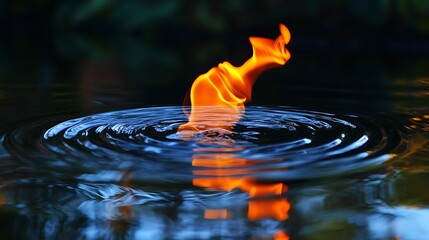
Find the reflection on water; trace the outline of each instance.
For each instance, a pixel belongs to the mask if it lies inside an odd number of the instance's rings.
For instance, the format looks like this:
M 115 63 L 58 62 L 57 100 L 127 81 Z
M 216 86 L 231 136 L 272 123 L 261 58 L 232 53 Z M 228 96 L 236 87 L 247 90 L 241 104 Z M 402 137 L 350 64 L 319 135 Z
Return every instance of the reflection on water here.
M 159 187 L 156 191 L 135 186 L 131 188 L 109 184 L 81 184 L 77 186 L 27 183 L 3 188 L 2 193 L 8 197 L 5 209 L 17 215 L 12 227 L 27 226 L 21 233 L 22 238 L 38 235 L 48 238 L 68 237 L 102 239 L 115 237 L 120 238 L 125 237 L 135 239 L 177 239 L 225 237 L 244 237 L 248 236 L 263 237 L 273 236 L 280 233 L 284 227 L 282 223 L 275 220 L 266 219 L 262 221 L 250 222 L 246 220 L 247 196 L 241 193 L 206 192 L 192 189 L 172 192 L 169 188 L 164 191 Z M 213 218 L 214 214 L 218 216 L 222 213 L 206 210 L 211 207 L 223 207 L 231 209 L 228 218 Z M 70 229 L 74 229 L 71 236 L 66 235 Z
M 299 1 L 264 1 L 255 5 L 243 0 L 220 5 L 214 1 L 160 1 L 156 5 L 134 1 L 11 1 L 0 4 L 6 35 L 0 39 L 0 226 L 1 239 L 413 239 L 428 239 L 429 197 L 427 186 L 429 179 L 429 74 L 427 20 L 429 5 L 423 1 L 350 1 L 346 4 L 342 1 L 314 1 L 303 4 Z M 204 72 L 222 59 L 230 59 L 234 65 L 247 58 L 250 50 L 243 35 L 273 36 L 280 17 L 297 35 L 289 47 L 295 56 L 285 68 L 266 73 L 255 85 L 253 97 L 255 105 L 288 106 L 295 107 L 254 107 L 249 109 L 231 134 L 219 134 L 208 131 L 186 141 L 176 134 L 177 128 L 187 120 L 179 107 L 147 108 L 152 105 L 180 105 L 184 93 L 198 73 Z
M 28 239 L 37 236 L 48 238 L 80 239 L 85 238 L 98 239 L 103 238 L 172 239 L 207 239 L 219 237 L 242 238 L 285 239 L 290 234 L 292 238 L 310 238 L 317 236 L 323 239 L 335 236 L 343 240 L 351 236 L 366 239 L 387 239 L 397 237 L 413 239 L 419 239 L 429 233 L 426 226 L 428 214 L 427 205 L 415 205 L 419 202 L 428 204 L 427 192 L 424 182 L 428 181 L 428 174 L 421 174 L 416 178 L 408 174 L 402 177 L 379 175 L 363 180 L 343 180 L 339 182 L 327 184 L 308 183 L 304 184 L 291 184 L 287 193 L 291 206 L 288 219 L 284 221 L 268 216 L 252 220 L 249 212 L 252 207 L 263 207 L 269 211 L 272 203 L 263 198 L 261 202 L 254 202 L 246 193 L 239 191 L 204 190 L 188 187 L 173 188 L 158 186 L 131 185 L 127 187 L 115 184 L 103 183 L 88 183 L 72 184 L 25 180 L 3 186 L 1 190 L 2 202 L 1 210 L 2 232 L 16 238 Z M 415 179 L 423 183 L 398 197 L 405 184 L 416 183 Z M 409 199 L 410 195 L 415 196 L 410 203 Z
M 359 238 L 413 238 L 417 232 L 424 234 L 428 233 L 424 226 L 428 200 L 425 189 L 428 176 L 423 170 L 420 175 L 405 174 L 419 154 L 421 163 L 426 159 L 428 148 L 425 128 L 427 124 L 425 115 L 374 115 L 370 118 L 361 114 L 327 113 L 288 107 L 249 107 L 243 117 L 231 133 L 227 134 L 205 131 L 184 142 L 176 133 L 178 127 L 186 121 L 179 107 L 156 107 L 109 112 L 76 118 L 62 116 L 36 119 L 11 126 L 1 139 L 2 178 L 7 179 L 1 186 L 1 220 L 6 223 L 0 229 L 9 237 L 27 239 L 37 235 L 42 238 L 87 239 L 195 239 L 230 238 L 259 239 L 330 238 L 334 236 L 346 239 L 352 236 Z
M 82 171 L 92 176 L 96 180 L 107 180 L 106 176 L 111 177 L 112 182 L 119 179 L 115 175 L 103 172 L 134 171 L 132 178 L 146 181 L 153 178 L 159 181 L 182 181 L 191 179 L 191 172 L 208 176 L 233 176 L 251 174 L 259 178 L 279 180 L 299 180 L 341 175 L 379 168 L 388 160 L 403 153 L 407 147 L 408 139 L 399 125 L 385 117 L 372 117 L 327 113 L 288 107 L 249 107 L 244 115 L 230 134 L 220 134 L 209 130 L 184 141 L 181 134 L 176 133 L 178 127 L 186 121 L 180 107 L 155 107 L 108 112 L 67 120 L 54 125 L 54 118 L 35 120 L 17 127 L 4 136 L 4 145 L 6 150 L 15 156 L 22 162 L 38 168 L 66 171 Z M 196 166 L 201 165 L 198 169 L 192 168 L 192 162 Z M 233 144 L 231 148 L 224 147 Z M 198 150 L 198 155 L 193 154 Z
M 0 231 L 5 239 L 227 239 L 419 239 L 429 235 L 427 227 L 429 199 L 426 184 L 429 180 L 429 153 L 428 64 L 425 58 L 403 56 L 385 59 L 378 55 L 358 55 L 351 63 L 348 56 L 328 55 L 321 60 L 319 53 L 296 58 L 288 64 L 288 70 L 268 73 L 255 88 L 255 104 L 287 105 L 296 107 L 249 107 L 231 135 L 207 131 L 185 142 L 176 134 L 177 128 L 187 120 L 179 107 L 135 108 L 136 104 L 178 104 L 187 86 L 182 79 L 193 80 L 195 73 L 207 70 L 214 63 L 181 58 L 176 54 L 137 42 L 121 39 L 111 45 L 118 46 L 119 59 L 97 61 L 88 57 L 72 67 L 54 63 L 46 64 L 37 80 L 36 91 L 32 72 L 13 68 L 0 87 L 0 179 Z M 193 51 L 199 54 L 206 49 L 217 49 L 220 45 L 197 46 Z M 199 63 L 201 69 L 184 67 L 182 61 Z M 129 110 L 111 112 L 108 108 L 110 103 L 113 109 L 134 108 Z M 127 60 L 133 50 L 137 59 Z M 219 47 L 221 52 L 230 52 L 224 47 Z M 104 113 L 93 115 L 92 111 Z M 77 106 L 87 110 L 76 110 Z
M 289 202 L 283 197 L 283 193 L 287 190 L 287 186 L 283 183 L 259 183 L 252 177 L 247 176 L 241 177 L 225 177 L 222 171 L 216 171 L 226 167 L 242 167 L 252 165 L 252 161 L 247 161 L 244 159 L 237 159 L 234 155 L 222 153 L 206 154 L 202 155 L 198 153 L 193 157 L 192 164 L 193 166 L 204 167 L 213 167 L 213 159 L 217 163 L 214 171 L 208 171 L 196 170 L 192 173 L 197 177 L 193 179 L 193 186 L 222 190 L 229 192 L 235 190 L 239 190 L 247 193 L 252 200 L 249 201 L 247 219 L 254 221 L 269 218 L 281 221 L 288 219 Z M 228 212 L 225 208 L 221 213 L 226 212 L 225 216 L 228 216 Z M 212 217 L 219 212 L 213 212 L 216 214 L 207 214 Z M 213 213 L 212 209 L 208 209 L 209 213 Z M 240 174 L 246 174 L 244 171 Z M 205 175 L 209 177 L 203 177 Z
M 233 145 L 228 148 L 219 148 L 214 151 L 207 148 L 194 148 L 194 153 L 192 161 L 192 165 L 196 167 L 204 167 L 211 168 L 211 170 L 193 170 L 194 178 L 192 182 L 194 186 L 202 187 L 206 189 L 219 190 L 230 192 L 238 190 L 247 194 L 249 198 L 247 206 L 247 219 L 250 221 L 259 221 L 269 219 L 280 222 L 287 220 L 290 204 L 284 195 L 287 190 L 286 184 L 281 182 L 273 183 L 260 183 L 253 176 L 245 176 L 253 171 L 245 170 L 238 172 L 229 172 L 229 176 L 225 176 L 225 172 L 221 170 L 223 167 L 232 168 L 238 167 L 245 168 L 257 164 L 255 160 L 245 159 L 239 157 L 238 155 L 229 153 L 237 150 L 234 146 L 230 139 L 226 139 L 222 136 L 215 137 L 211 134 L 206 138 L 214 144 L 220 144 L 224 146 L 221 139 L 225 139 L 226 145 Z M 229 219 L 234 218 L 233 207 L 228 205 L 223 208 L 218 208 L 221 206 L 216 206 L 216 208 L 206 208 L 204 211 L 204 219 Z M 279 229 L 272 235 L 273 239 L 280 240 L 290 239 L 285 229 Z

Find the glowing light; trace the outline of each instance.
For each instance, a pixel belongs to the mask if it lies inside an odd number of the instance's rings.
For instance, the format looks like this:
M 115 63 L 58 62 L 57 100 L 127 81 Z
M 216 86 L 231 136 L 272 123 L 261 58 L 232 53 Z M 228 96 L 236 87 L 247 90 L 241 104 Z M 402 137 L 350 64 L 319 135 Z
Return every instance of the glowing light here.
M 285 25 L 280 24 L 280 35 L 274 40 L 266 38 L 254 37 L 250 37 L 249 40 L 253 49 L 253 56 L 242 65 L 237 68 L 228 62 L 224 62 L 211 69 L 206 73 L 201 75 L 194 81 L 190 92 L 191 110 L 188 123 L 179 127 L 179 133 L 185 130 L 198 131 L 212 129 L 223 129 L 230 130 L 239 119 L 244 111 L 244 103 L 251 101 L 251 93 L 252 87 L 257 78 L 266 70 L 272 68 L 284 65 L 290 58 L 290 52 L 284 47 L 290 40 L 291 36 L 289 31 Z M 206 109 L 207 105 L 212 108 Z
M 190 91 L 191 110 L 188 122 L 180 126 L 178 130 L 184 138 L 188 136 L 186 132 L 192 133 L 198 131 L 214 130 L 217 135 L 227 134 L 241 117 L 244 111 L 244 103 L 251 101 L 252 87 L 257 78 L 266 70 L 284 65 L 290 58 L 290 53 L 284 46 L 289 43 L 291 37 L 288 29 L 280 23 L 280 34 L 275 40 L 266 38 L 250 37 L 249 39 L 253 49 L 253 56 L 242 65 L 237 68 L 228 62 L 224 62 L 211 69 L 206 73 L 199 76 L 194 82 Z M 262 162 L 245 158 L 227 152 L 234 148 L 234 141 L 215 141 L 216 145 L 228 146 L 224 152 L 221 148 L 216 148 L 217 152 L 211 153 L 203 149 L 194 149 L 192 165 L 199 168 L 193 171 L 194 177 L 192 185 L 205 188 L 228 191 L 238 190 L 248 193 L 249 197 L 247 216 L 249 220 L 254 221 L 269 218 L 281 221 L 287 220 L 290 207 L 289 201 L 282 195 L 287 191 L 287 186 L 283 183 L 261 183 L 249 175 L 254 172 L 271 171 L 275 169 L 259 169 L 255 167 Z M 233 216 L 228 209 L 205 209 L 204 218 L 209 219 L 224 219 Z M 274 239 L 290 239 L 286 232 L 280 231 L 274 235 Z M 210 138 L 200 140 L 206 144 L 210 144 Z M 277 159 L 265 160 L 263 163 L 280 161 Z
M 288 212 L 290 208 L 289 202 L 284 198 L 278 197 L 280 198 L 268 199 L 260 199 L 249 201 L 248 214 L 248 219 L 254 221 L 265 219 L 274 219 L 280 221 L 285 221 L 288 217 Z
M 290 238 L 288 234 L 283 231 L 281 231 L 277 232 L 274 236 L 274 240 L 289 240 Z
M 232 215 L 232 213 L 226 209 L 206 209 L 204 213 L 204 218 L 207 219 L 226 219 L 231 217 Z

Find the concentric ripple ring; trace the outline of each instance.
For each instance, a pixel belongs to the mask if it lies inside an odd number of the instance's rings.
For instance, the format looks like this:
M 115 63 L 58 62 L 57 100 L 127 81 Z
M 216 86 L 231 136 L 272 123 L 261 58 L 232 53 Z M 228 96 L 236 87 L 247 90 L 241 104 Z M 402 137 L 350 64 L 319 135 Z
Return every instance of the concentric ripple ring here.
M 197 133 L 193 139 L 183 139 L 177 132 L 177 128 L 188 120 L 179 106 L 144 108 L 107 112 L 77 118 L 53 124 L 45 119 L 26 124 L 12 130 L 5 135 L 3 143 L 8 152 L 27 164 L 33 164 L 39 168 L 64 170 L 96 174 L 107 171 L 132 171 L 135 179 L 187 179 L 204 176 L 252 176 L 263 178 L 281 180 L 298 180 L 347 174 L 375 169 L 405 150 L 407 143 L 406 137 L 394 124 L 385 119 L 347 114 L 334 114 L 289 107 L 247 107 L 246 112 L 229 134 L 218 134 L 211 132 Z M 213 164 L 223 159 L 227 164 Z

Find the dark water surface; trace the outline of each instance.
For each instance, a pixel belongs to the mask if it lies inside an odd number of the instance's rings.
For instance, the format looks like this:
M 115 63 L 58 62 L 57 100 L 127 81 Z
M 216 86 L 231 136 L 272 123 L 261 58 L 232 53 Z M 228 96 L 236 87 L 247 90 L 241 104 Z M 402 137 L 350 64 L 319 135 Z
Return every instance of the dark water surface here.
M 264 76 L 255 84 L 254 101 L 231 132 L 207 131 L 185 139 L 176 129 L 188 120 L 179 105 L 188 85 L 176 79 L 194 79 L 185 71 L 172 71 L 167 77 L 155 76 L 172 82 L 144 84 L 125 78 L 115 63 L 85 62 L 78 71 L 59 79 L 48 63 L 41 71 L 38 83 L 3 81 L 0 91 L 0 166 L 0 234 L 6 239 L 285 239 L 428 239 L 429 195 L 426 187 L 429 182 L 429 84 L 427 60 L 411 57 L 391 62 L 365 56 L 346 67 L 339 59 L 333 67 L 313 57 L 291 63 L 290 69 L 275 71 Z
M 375 168 L 396 156 L 404 153 L 407 147 L 408 139 L 401 127 L 388 119 L 362 116 L 333 114 L 288 107 L 254 107 L 250 106 L 232 132 L 223 133 L 215 129 L 202 132 L 188 139 L 177 132 L 178 127 L 188 121 L 181 107 L 153 107 L 107 112 L 68 120 L 52 126 L 53 118 L 37 120 L 16 128 L 4 136 L 3 143 L 6 150 L 20 160 L 37 168 L 83 172 L 92 173 L 91 181 L 116 181 L 102 174 L 107 171 L 118 172 L 120 177 L 122 171 L 133 172 L 132 180 L 174 181 L 179 182 L 198 177 L 191 173 L 197 171 L 192 165 L 193 158 L 202 158 L 207 162 L 218 159 L 228 161 L 232 159 L 245 159 L 246 163 L 228 164 L 224 166 L 220 163 L 223 173 L 218 174 L 207 171 L 207 175 L 234 176 L 249 175 L 260 178 L 266 178 L 277 181 L 294 180 L 301 180 L 346 174 Z M 209 117 L 211 112 L 209 107 L 205 112 Z M 217 165 L 208 167 L 217 169 Z
M 250 239 L 254 240 L 315 239 L 375 239 L 428 240 L 429 233 L 429 1 L 366 0 L 356 1 L 321 0 L 309 1 L 264 1 L 250 0 L 216 1 L 173 0 L 161 1 L 39 0 L 35 1 L 0 1 L 1 34 L 0 45 L 0 239 Z M 237 67 L 252 55 L 247 36 L 277 37 L 279 22 L 287 25 L 293 35 L 288 47 L 292 57 L 285 66 L 265 72 L 254 85 L 251 104 L 231 132 L 220 130 L 205 131 L 195 135 L 177 134 L 177 128 L 187 120 L 180 106 L 194 78 L 221 62 L 228 61 Z

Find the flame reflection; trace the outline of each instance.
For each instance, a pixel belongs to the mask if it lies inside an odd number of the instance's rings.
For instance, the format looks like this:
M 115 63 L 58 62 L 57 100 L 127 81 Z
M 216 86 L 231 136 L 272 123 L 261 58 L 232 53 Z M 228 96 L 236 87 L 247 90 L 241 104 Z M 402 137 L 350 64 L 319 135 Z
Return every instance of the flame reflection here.
M 200 154 L 196 153 L 193 158 L 192 165 L 198 169 L 193 171 L 194 177 L 192 185 L 209 189 L 222 190 L 230 192 L 236 189 L 248 193 L 250 200 L 248 206 L 248 212 L 247 216 L 249 220 L 254 221 L 270 218 L 280 221 L 288 220 L 288 211 L 291 205 L 283 195 L 288 189 L 286 184 L 282 183 L 260 183 L 253 177 L 245 175 L 254 172 L 246 167 L 254 166 L 256 160 L 248 160 L 239 158 L 233 154 L 222 153 Z M 205 217 L 210 218 L 227 218 L 232 215 L 226 210 L 216 210 L 211 209 L 205 213 Z M 201 167 L 208 168 L 200 170 Z M 237 174 L 245 176 L 237 176 Z
M 255 178 L 247 175 L 257 170 L 249 168 L 258 165 L 258 161 L 254 160 L 241 158 L 234 154 L 227 153 L 229 150 L 220 148 L 219 153 L 203 153 L 202 149 L 195 148 L 192 164 L 196 169 L 193 172 L 194 177 L 192 185 L 209 189 L 222 190 L 229 192 L 235 190 L 237 190 L 248 193 L 249 197 L 247 215 L 248 220 L 253 221 L 257 221 L 265 219 L 273 219 L 279 221 L 284 221 L 288 219 L 288 212 L 290 208 L 290 203 L 283 195 L 288 189 L 286 184 L 282 183 L 264 183 L 258 182 Z M 232 214 L 232 209 L 224 209 L 205 209 L 204 216 L 205 219 L 225 219 L 234 217 Z M 279 231 L 274 234 L 273 239 L 280 240 L 284 240 L 289 239 L 289 235 L 283 231 Z
M 248 175 L 254 171 L 248 168 L 257 165 L 257 161 L 240 158 L 233 154 L 223 153 L 217 153 L 201 154 L 199 149 L 195 149 L 196 154 L 193 157 L 192 165 L 196 168 L 203 167 L 207 169 L 197 169 L 193 171 L 194 178 L 192 185 L 209 189 L 222 190 L 229 192 L 234 190 L 238 190 L 248 193 L 249 197 L 247 215 L 248 220 L 253 221 L 257 221 L 265 219 L 273 219 L 279 221 L 284 221 L 288 219 L 288 212 L 290 208 L 290 204 L 284 195 L 288 188 L 286 184 L 282 183 L 260 183 L 255 178 Z M 205 209 L 204 216 L 205 219 L 226 219 L 234 217 L 232 214 L 232 209 Z M 273 239 L 278 240 L 286 240 L 290 239 L 288 234 L 283 231 L 278 231 L 273 235 Z M 245 176 L 236 176 L 240 174 Z

